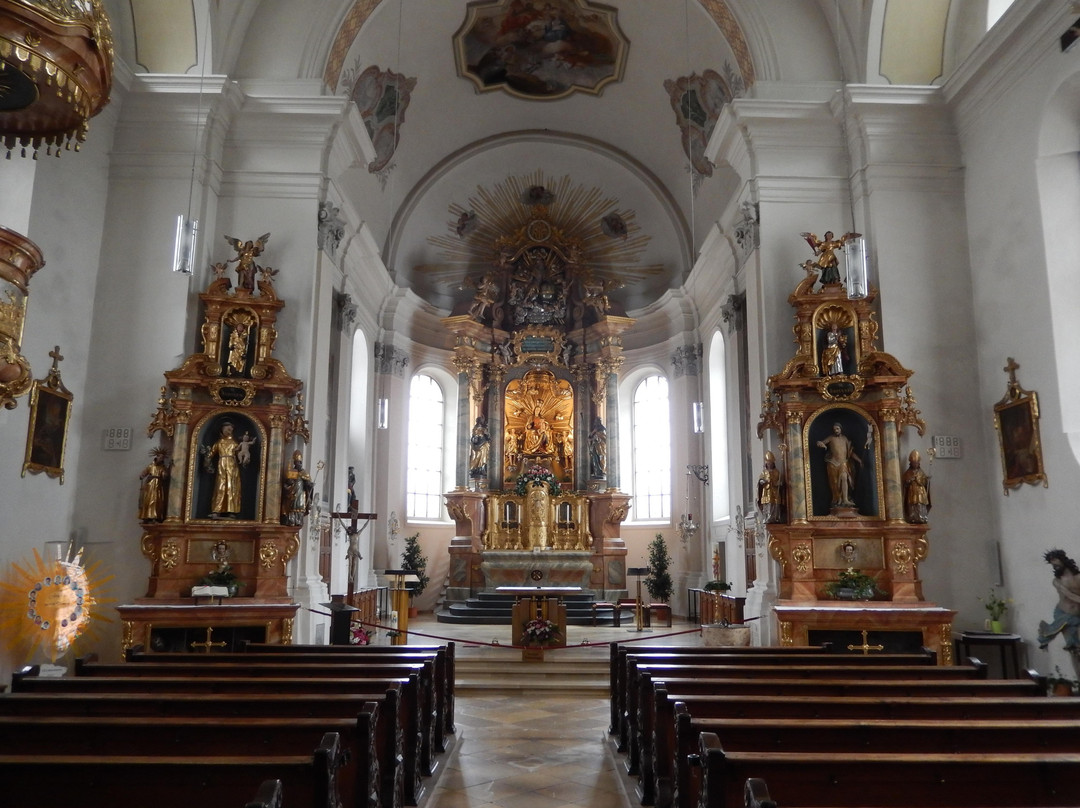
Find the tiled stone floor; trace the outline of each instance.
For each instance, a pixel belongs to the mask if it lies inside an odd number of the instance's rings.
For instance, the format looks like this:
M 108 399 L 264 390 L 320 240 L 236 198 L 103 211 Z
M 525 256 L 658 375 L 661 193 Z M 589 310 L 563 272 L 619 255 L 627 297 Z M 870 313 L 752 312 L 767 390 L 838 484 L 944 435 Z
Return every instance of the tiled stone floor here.
M 473 692 L 457 696 L 455 709 L 456 735 L 442 770 L 430 783 L 420 808 L 627 808 L 637 805 L 631 780 L 626 776 L 622 758 L 614 753 L 608 736 L 609 710 L 608 699 L 570 693 L 550 695 L 546 692 L 489 696 Z M 509 626 L 467 626 L 437 623 L 429 614 L 410 621 L 410 630 L 457 640 L 457 658 L 473 655 L 491 659 L 494 665 L 508 651 L 470 646 L 467 641 L 490 642 L 494 637 L 508 643 Z M 624 627 L 567 627 L 569 643 L 623 641 L 633 635 Z M 687 631 L 693 627 L 677 620 L 672 629 L 658 627 L 636 639 L 663 644 L 697 644 L 701 639 L 696 632 L 670 636 L 669 632 Z M 602 645 L 596 648 L 578 648 L 560 652 L 569 657 L 589 653 L 607 660 L 608 648 Z M 416 644 L 436 642 L 429 637 L 417 637 Z

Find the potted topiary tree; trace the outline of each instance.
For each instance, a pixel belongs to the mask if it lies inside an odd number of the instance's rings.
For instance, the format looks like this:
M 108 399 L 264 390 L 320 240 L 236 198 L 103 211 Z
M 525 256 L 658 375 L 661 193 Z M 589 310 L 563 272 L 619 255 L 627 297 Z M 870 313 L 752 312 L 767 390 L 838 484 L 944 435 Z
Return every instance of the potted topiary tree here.
M 671 560 L 663 535 L 658 533 L 649 546 L 649 560 L 648 565 L 649 573 L 643 582 L 651 597 L 656 602 L 668 603 L 672 593 L 673 585 L 669 570 Z
M 418 581 L 410 586 L 410 616 L 416 616 L 417 609 L 412 606 L 413 599 L 421 594 L 429 582 L 429 578 L 426 574 L 427 558 L 423 553 L 419 541 L 419 532 L 405 538 L 405 547 L 402 558 L 401 569 L 410 571 L 417 576 Z

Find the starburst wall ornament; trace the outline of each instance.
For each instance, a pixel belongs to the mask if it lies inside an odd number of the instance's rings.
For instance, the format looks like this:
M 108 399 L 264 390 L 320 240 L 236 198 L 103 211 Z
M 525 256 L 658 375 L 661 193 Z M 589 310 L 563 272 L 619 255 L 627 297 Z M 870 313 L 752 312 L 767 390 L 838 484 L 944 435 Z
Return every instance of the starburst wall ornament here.
M 50 561 L 44 560 L 35 548 L 33 563 L 12 564 L 7 580 L 0 582 L 0 632 L 12 652 L 30 661 L 38 649 L 54 663 L 79 641 L 96 635 L 96 622 L 110 619 L 100 616 L 97 606 L 113 600 L 101 596 L 101 586 L 113 577 L 98 578 L 99 561 L 87 568 L 82 565 L 82 551 Z

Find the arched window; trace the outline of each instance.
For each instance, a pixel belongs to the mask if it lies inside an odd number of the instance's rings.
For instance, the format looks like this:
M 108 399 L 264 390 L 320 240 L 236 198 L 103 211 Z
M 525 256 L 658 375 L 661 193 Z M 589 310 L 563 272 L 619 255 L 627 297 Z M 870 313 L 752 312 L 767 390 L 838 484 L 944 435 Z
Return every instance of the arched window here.
M 406 512 L 408 518 L 422 520 L 444 520 L 443 509 L 445 442 L 445 398 L 442 388 L 432 376 L 422 373 L 414 376 L 410 384 L 408 422 L 408 460 L 406 486 Z
M 634 387 L 631 411 L 632 451 L 632 490 L 634 502 L 631 512 L 634 521 L 668 521 L 671 516 L 671 458 L 669 390 L 667 379 L 659 375 L 649 375 Z

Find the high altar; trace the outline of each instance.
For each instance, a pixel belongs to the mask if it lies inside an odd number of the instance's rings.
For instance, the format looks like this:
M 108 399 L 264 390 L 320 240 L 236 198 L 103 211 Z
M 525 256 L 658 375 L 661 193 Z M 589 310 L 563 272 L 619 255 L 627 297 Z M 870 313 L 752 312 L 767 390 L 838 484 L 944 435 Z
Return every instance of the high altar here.
M 834 269 L 819 280 L 807 265 L 807 276 L 788 299 L 795 310 L 795 356 L 768 383 L 757 434 L 772 430 L 781 438 L 767 455 L 758 486 L 758 503 L 768 531 L 770 555 L 780 564 L 780 599 L 776 608 L 781 645 L 806 645 L 829 641 L 865 652 L 874 646 L 903 651 L 924 646 L 937 651 L 939 664 L 952 664 L 951 624 L 954 612 L 924 601 L 917 565 L 929 556 L 927 511 L 929 481 L 916 451 L 904 457 L 900 449 L 901 432 L 911 426 L 922 436 L 925 428 L 907 380 L 913 373 L 878 347 L 878 326 L 872 306 L 878 292 L 850 300 Z M 843 600 L 828 597 L 847 570 L 872 577 L 878 594 L 871 600 Z M 840 591 L 841 598 L 859 593 Z
M 203 307 L 202 350 L 187 357 L 179 367 L 168 372 L 148 434 L 161 436 L 141 479 L 139 516 L 143 530 L 140 549 L 151 564 L 147 596 L 117 608 L 123 623 L 122 650 L 138 644 L 150 651 L 233 649 L 245 640 L 290 644 L 297 605 L 288 597 L 286 566 L 299 549 L 299 532 L 310 505 L 313 486 L 296 443 L 309 438 L 299 382 L 272 354 L 277 337 L 277 315 L 285 304 L 278 298 L 272 280 L 275 270 L 255 264 L 269 233 L 255 242 L 232 240 L 238 256 L 214 267 L 215 278 L 200 296 Z M 234 263 L 238 283 L 234 289 L 225 271 Z M 219 585 L 200 597 L 199 583 Z
M 454 338 L 454 362 L 468 407 L 459 424 L 469 438 L 460 445 L 458 487 L 444 497 L 457 531 L 450 547 L 448 603 L 507 586 L 579 587 L 606 599 L 626 592 L 625 549 L 619 530 L 629 508 L 629 497 L 618 490 L 617 413 L 611 403 L 622 358 L 621 335 L 634 321 L 617 311 L 605 292 L 616 286 L 647 242 L 629 212 L 614 212 L 613 202 L 571 187 L 568 177 L 549 187 L 537 175 L 529 187 L 514 179 L 485 197 L 470 201 L 473 209 L 451 209 L 458 218 L 455 236 L 432 240 L 482 269 L 468 281 L 477 291 L 470 305 L 442 321 Z

